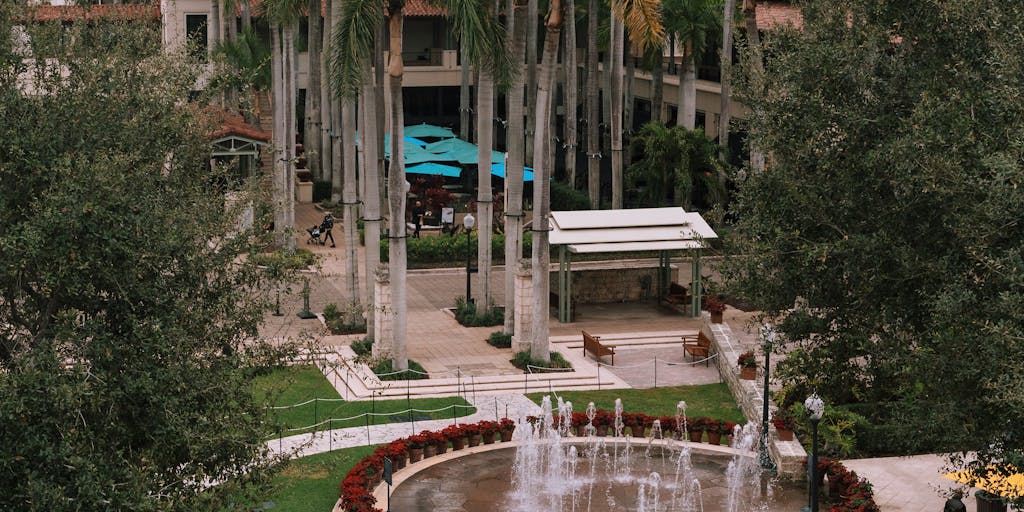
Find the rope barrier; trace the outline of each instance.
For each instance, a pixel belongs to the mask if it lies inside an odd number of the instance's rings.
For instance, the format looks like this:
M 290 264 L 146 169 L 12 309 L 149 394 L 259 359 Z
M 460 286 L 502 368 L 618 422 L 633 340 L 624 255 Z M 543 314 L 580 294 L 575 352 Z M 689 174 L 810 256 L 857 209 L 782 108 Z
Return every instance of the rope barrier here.
M 295 432 L 318 428 L 326 423 L 350 421 L 364 418 L 407 414 L 411 412 L 428 413 L 433 413 L 445 411 L 450 409 L 454 411 L 458 408 L 476 408 L 472 405 L 450 404 L 452 405 L 437 409 L 423 410 L 412 408 L 400 411 L 379 413 L 365 412 L 355 416 L 340 418 L 329 418 L 314 424 L 300 427 L 290 428 L 285 428 L 283 432 Z M 390 422 L 393 423 L 405 423 L 403 422 Z

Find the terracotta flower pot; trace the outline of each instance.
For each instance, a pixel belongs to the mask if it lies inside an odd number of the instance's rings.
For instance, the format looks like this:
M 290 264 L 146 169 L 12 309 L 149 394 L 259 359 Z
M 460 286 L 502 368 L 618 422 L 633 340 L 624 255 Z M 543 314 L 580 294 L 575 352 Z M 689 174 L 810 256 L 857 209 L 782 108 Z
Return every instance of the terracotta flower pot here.
M 708 443 L 714 445 L 721 445 L 721 434 L 717 432 L 707 432 Z
M 700 443 L 702 439 L 703 435 L 703 431 L 690 431 L 688 433 L 690 442 L 696 443 Z
M 716 323 L 719 324 L 723 323 L 723 312 L 716 312 L 712 311 L 714 312 L 710 312 L 710 319 L 712 323 Z
M 512 439 L 513 434 L 513 430 L 504 430 L 500 432 L 500 438 L 501 442 L 510 442 Z
M 482 440 L 485 445 L 493 444 L 495 441 L 495 433 L 488 432 L 488 433 L 481 434 Z
M 466 437 L 460 437 L 452 440 L 452 447 L 453 451 L 461 450 L 466 447 Z
M 419 461 L 423 459 L 424 453 L 424 448 L 409 448 L 409 462 L 414 463 Z
M 777 428 L 778 435 L 779 441 L 790 441 L 794 440 L 794 434 L 793 430 Z
M 469 441 L 468 446 L 473 447 L 480 445 L 482 441 L 482 436 L 479 434 L 474 434 L 469 436 Z
M 609 430 L 609 426 L 607 425 L 599 425 L 601 426 L 596 426 L 596 435 L 600 437 L 608 436 L 607 435 Z
M 445 441 L 434 445 L 435 452 L 438 456 L 439 455 L 446 453 L 448 448 L 448 444 L 447 441 Z
M 637 425 L 630 427 L 632 437 L 636 438 L 640 438 L 644 437 L 645 427 L 641 425 Z
M 757 367 L 741 367 L 741 378 L 744 380 L 756 380 L 756 375 Z
M 404 468 L 406 465 L 406 456 L 402 455 L 401 457 L 396 457 L 392 459 L 393 469 L 398 470 Z
M 426 458 L 432 457 L 436 454 L 436 450 L 434 445 L 430 444 L 430 445 L 425 446 L 423 450 L 423 457 Z

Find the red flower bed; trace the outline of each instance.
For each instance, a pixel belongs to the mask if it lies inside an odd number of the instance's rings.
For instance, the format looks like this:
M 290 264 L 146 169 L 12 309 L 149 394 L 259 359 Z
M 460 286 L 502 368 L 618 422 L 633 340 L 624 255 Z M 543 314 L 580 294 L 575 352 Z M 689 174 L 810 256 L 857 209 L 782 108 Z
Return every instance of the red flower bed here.
M 828 511 L 832 512 L 879 512 L 880 510 L 874 500 L 872 486 L 868 481 L 860 477 L 854 472 L 846 468 L 840 462 L 833 459 L 821 458 L 818 462 L 818 475 L 827 475 L 829 480 L 830 494 L 838 496 L 838 502 L 834 503 Z

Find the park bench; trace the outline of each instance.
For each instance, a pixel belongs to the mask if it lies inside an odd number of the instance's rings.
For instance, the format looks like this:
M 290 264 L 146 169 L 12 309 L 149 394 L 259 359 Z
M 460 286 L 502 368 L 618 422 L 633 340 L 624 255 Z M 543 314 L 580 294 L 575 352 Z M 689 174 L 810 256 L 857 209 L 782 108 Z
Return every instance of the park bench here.
M 709 358 L 711 350 L 711 340 L 705 335 L 703 331 L 700 331 L 696 334 L 690 334 L 682 335 L 683 345 L 683 349 L 686 354 L 690 355 L 692 360 L 697 360 L 697 358 L 704 358 L 706 366 L 709 366 Z
M 688 291 L 686 287 L 676 282 L 670 282 L 668 293 L 663 299 L 668 303 L 682 305 L 689 303 Z
M 583 354 L 586 358 L 586 352 L 589 351 L 594 354 L 595 358 L 600 362 L 601 357 L 607 355 L 611 356 L 612 365 L 614 365 L 615 346 L 611 345 L 604 345 L 600 343 L 600 337 L 591 335 L 585 331 L 581 331 L 584 344 L 583 346 L 584 350 Z

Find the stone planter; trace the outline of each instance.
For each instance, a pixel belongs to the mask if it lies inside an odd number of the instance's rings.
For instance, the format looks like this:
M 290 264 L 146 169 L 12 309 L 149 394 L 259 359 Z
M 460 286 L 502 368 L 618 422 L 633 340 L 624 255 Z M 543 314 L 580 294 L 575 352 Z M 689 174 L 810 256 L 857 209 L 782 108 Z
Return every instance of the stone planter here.
M 305 204 L 312 203 L 313 193 L 313 184 L 310 180 L 309 182 L 300 181 L 296 178 L 295 185 L 295 202 Z
M 714 323 L 719 324 L 723 323 L 723 312 L 710 312 L 710 317 L 711 323 Z
M 790 429 L 781 428 L 777 428 L 778 437 L 780 441 L 794 441 L 794 431 Z
M 755 380 L 756 376 L 757 368 L 755 367 L 741 367 L 741 371 L 740 373 L 741 379 L 746 380 Z

